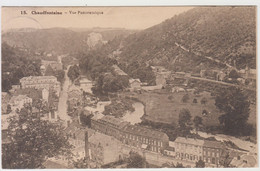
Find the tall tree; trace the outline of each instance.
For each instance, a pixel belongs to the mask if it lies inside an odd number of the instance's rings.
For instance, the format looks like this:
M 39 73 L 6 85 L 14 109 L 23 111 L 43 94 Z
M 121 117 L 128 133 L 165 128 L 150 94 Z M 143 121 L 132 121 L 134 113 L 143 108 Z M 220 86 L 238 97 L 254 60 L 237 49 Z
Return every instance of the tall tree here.
M 178 120 L 180 131 L 183 137 L 184 136 L 189 135 L 190 133 L 191 128 L 192 130 L 191 123 L 191 115 L 189 110 L 187 109 L 181 109 L 180 113 L 179 114 L 179 120 Z
M 196 162 L 196 166 L 194 167 L 199 168 L 205 168 L 205 162 L 201 160 L 200 160 Z
M 199 116 L 195 116 L 193 120 L 194 126 L 196 130 L 196 132 L 197 132 L 199 128 L 202 124 L 202 118 Z
M 231 87 L 227 89 L 220 89 L 217 94 L 215 101 L 215 104 L 219 110 L 225 113 L 219 117 L 220 124 L 222 124 L 224 129 L 224 132 L 228 134 L 237 135 L 241 135 L 245 131 L 244 129 L 246 126 L 249 115 L 250 109 L 250 103 L 247 96 L 238 88 L 232 87 Z
M 131 150 L 130 154 L 129 161 L 127 165 L 127 168 L 144 168 L 145 166 L 146 161 L 145 160 L 142 156 L 135 152 L 132 152 Z
M 56 156 L 61 155 L 65 156 L 69 158 L 71 154 L 70 150 L 71 146 L 68 141 L 68 139 L 63 133 L 63 128 L 59 122 L 55 123 L 50 122 L 42 119 L 39 113 L 33 113 L 31 107 L 27 107 L 22 109 L 19 114 L 11 118 L 9 123 L 7 135 L 9 136 L 11 140 L 9 144 L 4 144 L 2 147 L 2 164 L 3 168 L 8 169 L 28 169 L 39 168 L 43 167 L 43 163 L 49 158 Z

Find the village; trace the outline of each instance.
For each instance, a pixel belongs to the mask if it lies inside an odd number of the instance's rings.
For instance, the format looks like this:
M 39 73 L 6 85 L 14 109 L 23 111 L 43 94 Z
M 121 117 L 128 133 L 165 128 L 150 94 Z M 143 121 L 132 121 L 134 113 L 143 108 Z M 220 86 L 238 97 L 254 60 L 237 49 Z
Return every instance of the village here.
M 238 138 L 230 136 L 213 135 L 200 131 L 195 132 L 203 138 L 177 137 L 173 140 L 164 132 L 141 124 L 142 120 L 151 121 L 157 121 L 169 124 L 178 120 L 178 114 L 171 114 L 165 115 L 158 113 L 163 109 L 163 105 L 156 103 L 153 98 L 163 94 L 167 94 L 169 106 L 171 101 L 178 99 L 179 106 L 190 105 L 195 115 L 203 117 L 205 124 L 209 124 L 216 111 L 211 105 L 213 104 L 210 99 L 210 93 L 189 85 L 189 80 L 194 80 L 210 82 L 227 86 L 244 87 L 250 89 L 256 85 L 256 71 L 248 68 L 239 71 L 242 77 L 236 78 L 236 83 L 232 82 L 234 78 L 228 78 L 228 71 L 211 71 L 201 70 L 200 75 L 194 75 L 190 73 L 180 72 L 172 72 L 161 66 L 150 66 L 156 76 L 156 85 L 148 86 L 146 82 L 141 82 L 140 79 L 129 78 L 129 87 L 125 88 L 122 92 L 115 93 L 111 93 L 108 100 L 103 101 L 93 94 L 92 87 L 96 84 L 86 76 L 81 74 L 73 81 L 68 77 L 69 68 L 73 65 L 64 65 L 59 56 L 57 61 L 41 60 L 41 76 L 34 76 L 24 77 L 20 79 L 20 84 L 12 85 L 12 89 L 8 92 L 2 92 L 2 146 L 11 142 L 9 138 L 5 133 L 8 128 L 9 118 L 17 116 L 19 111 L 26 106 L 32 106 L 32 112 L 44 112 L 42 119 L 52 122 L 62 121 L 65 134 L 69 137 L 69 141 L 74 147 L 72 151 L 74 155 L 75 160 L 84 158 L 88 160 L 88 168 L 103 168 L 108 166 L 120 168 L 125 167 L 124 159 L 128 158 L 131 152 L 137 153 L 144 158 L 147 162 L 152 164 L 156 167 L 170 167 L 181 163 L 185 167 L 195 167 L 198 161 L 203 162 L 206 167 L 223 167 L 223 161 L 228 162 L 231 167 L 255 167 L 257 164 L 256 144 L 248 141 L 243 140 L 244 146 L 239 146 L 236 142 L 243 141 Z M 121 118 L 113 113 L 103 114 L 109 104 L 110 106 L 112 97 L 128 99 L 132 100 L 133 111 L 127 111 L 124 113 L 120 113 Z M 73 168 L 71 161 L 62 156 L 57 156 L 50 158 L 45 162 L 46 168 Z M 64 70 L 65 73 L 63 82 L 59 82 L 55 76 L 51 75 L 46 76 L 46 69 L 50 67 L 54 70 Z M 122 76 L 128 75 L 116 65 L 112 65 L 114 74 Z M 187 93 L 190 99 L 185 102 L 183 98 Z M 234 147 L 228 146 L 226 142 L 233 142 Z M 182 110 L 177 107 L 172 106 L 172 110 Z M 223 82 L 228 79 L 231 82 Z M 196 105 L 201 107 L 192 107 Z M 148 101 L 146 99 L 152 99 Z

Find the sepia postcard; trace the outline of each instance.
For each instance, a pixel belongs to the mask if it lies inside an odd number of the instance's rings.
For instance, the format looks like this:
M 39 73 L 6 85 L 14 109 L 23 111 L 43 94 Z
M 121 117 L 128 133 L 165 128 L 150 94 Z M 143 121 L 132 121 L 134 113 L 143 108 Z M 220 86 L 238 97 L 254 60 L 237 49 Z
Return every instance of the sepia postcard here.
M 257 115 L 257 64 L 256 60 L 257 6 L 250 6 L 188 6 L 82 7 L 45 7 L 37 6 L 25 7 L 5 6 L 1 7 L 1 88 L 1 125 L 2 169 L 27 169 L 126 168 L 258 168 Z

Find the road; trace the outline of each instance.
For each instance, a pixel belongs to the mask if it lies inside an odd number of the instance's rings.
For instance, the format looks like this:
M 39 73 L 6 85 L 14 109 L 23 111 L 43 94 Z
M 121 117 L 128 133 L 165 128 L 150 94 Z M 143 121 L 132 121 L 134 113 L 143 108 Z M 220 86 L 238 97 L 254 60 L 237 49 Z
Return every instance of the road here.
M 225 62 L 221 62 L 220 60 L 216 59 L 213 58 L 208 56 L 204 56 L 197 52 L 192 52 L 180 44 L 176 42 L 175 41 L 175 45 L 179 47 L 185 51 L 191 53 L 195 54 L 193 55 L 201 56 L 217 63 L 227 66 L 229 68 L 231 68 L 237 71 L 238 73 L 238 69 L 237 68 L 232 66 L 229 64 Z
M 68 89 L 71 84 L 71 82 L 68 77 L 67 74 L 68 71 L 70 67 L 69 65 L 67 68 L 67 70 L 65 70 L 65 81 L 64 81 L 62 89 L 60 94 L 58 108 L 58 115 L 60 119 L 67 123 L 67 121 L 71 121 L 71 119 L 69 115 L 68 117 L 67 110 L 67 105 L 68 93 Z

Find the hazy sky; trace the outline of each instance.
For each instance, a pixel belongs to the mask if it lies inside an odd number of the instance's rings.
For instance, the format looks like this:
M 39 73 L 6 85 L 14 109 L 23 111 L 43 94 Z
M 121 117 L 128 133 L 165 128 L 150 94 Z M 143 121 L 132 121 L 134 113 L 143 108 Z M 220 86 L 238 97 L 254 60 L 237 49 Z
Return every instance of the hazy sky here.
M 40 28 L 63 27 L 89 28 L 94 27 L 112 27 L 132 29 L 144 29 L 160 23 L 166 19 L 173 17 L 175 15 L 191 9 L 191 7 L 2 7 L 2 30 L 13 28 L 20 28 L 27 27 Z M 54 11 L 62 12 L 62 15 L 33 15 L 32 11 L 42 12 L 43 11 L 47 11 L 49 12 Z M 96 12 L 100 13 L 103 12 L 103 14 L 78 14 L 78 11 L 85 12 Z M 26 11 L 27 15 L 22 15 L 20 11 Z M 76 13 L 74 14 L 70 14 L 70 10 Z

